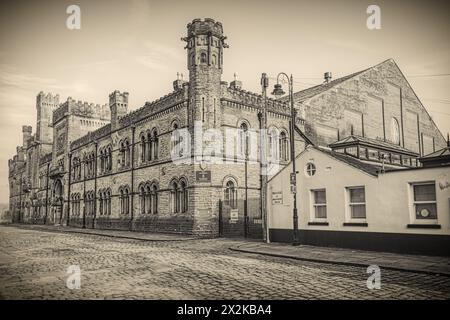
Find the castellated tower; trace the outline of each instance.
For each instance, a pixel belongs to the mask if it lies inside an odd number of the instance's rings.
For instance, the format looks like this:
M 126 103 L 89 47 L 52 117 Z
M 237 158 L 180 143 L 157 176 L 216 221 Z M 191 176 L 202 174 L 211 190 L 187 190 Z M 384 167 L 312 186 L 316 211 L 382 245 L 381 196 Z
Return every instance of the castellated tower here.
M 221 77 L 223 65 L 223 48 L 227 47 L 223 33 L 222 24 L 211 19 L 207 18 L 203 20 L 199 19 L 195 19 L 187 25 L 187 37 L 181 39 L 187 43 L 186 47 L 187 51 L 187 64 L 189 72 L 190 92 L 190 100 L 189 123 L 193 124 L 196 121 L 202 121 L 204 129 L 213 128 L 219 128 L 221 123 L 220 111 L 221 81 Z
M 26 149 L 28 146 L 28 141 L 31 137 L 32 133 L 32 127 L 27 125 L 26 125 L 22 126 L 23 139 L 23 143 L 22 146 Z
M 125 92 L 121 93 L 119 90 L 115 90 L 114 92 L 109 95 L 109 104 L 111 112 L 111 130 L 115 130 L 118 128 L 119 120 L 119 119 L 127 114 L 129 93 Z
M 36 102 L 37 116 L 36 135 L 36 139 L 42 143 L 47 144 L 51 144 L 53 140 L 53 133 L 51 125 L 52 125 L 52 119 L 53 111 L 59 107 L 59 94 L 53 95 L 50 93 L 46 94 L 42 91 L 37 95 Z

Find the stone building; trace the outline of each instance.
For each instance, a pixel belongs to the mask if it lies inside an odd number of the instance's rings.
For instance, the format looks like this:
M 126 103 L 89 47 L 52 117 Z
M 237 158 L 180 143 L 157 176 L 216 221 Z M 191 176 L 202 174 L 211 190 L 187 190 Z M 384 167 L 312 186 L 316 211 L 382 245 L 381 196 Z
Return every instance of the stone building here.
M 282 167 L 289 164 L 290 110 L 288 100 L 268 98 L 262 88 L 262 94 L 245 91 L 236 79 L 229 84 L 221 79 L 224 63 L 224 50 L 227 46 L 221 23 L 210 19 L 195 19 L 187 25 L 186 47 L 189 81 L 174 80 L 172 93 L 128 113 L 128 92 L 115 91 L 109 95 L 109 105 L 95 105 L 69 99 L 60 105 L 58 96 L 40 93 L 37 98 L 37 133 L 33 135 L 29 126 L 23 126 L 24 141 L 9 164 L 10 192 L 10 209 L 15 221 L 31 223 L 58 223 L 88 228 L 105 228 L 182 233 L 200 236 L 237 236 L 262 237 L 263 221 L 261 190 L 263 186 L 260 141 L 265 136 L 256 134 L 267 119 L 268 136 L 265 143 L 272 159 Z M 394 62 L 389 60 L 371 68 L 294 94 L 296 110 L 294 140 L 297 153 L 305 149 L 307 144 L 325 145 L 352 135 L 406 150 L 410 161 L 391 159 L 392 165 L 403 167 L 418 165 L 416 158 L 446 145 L 444 139 Z M 236 132 L 231 153 L 224 138 L 230 130 Z M 197 143 L 199 134 L 222 143 Z

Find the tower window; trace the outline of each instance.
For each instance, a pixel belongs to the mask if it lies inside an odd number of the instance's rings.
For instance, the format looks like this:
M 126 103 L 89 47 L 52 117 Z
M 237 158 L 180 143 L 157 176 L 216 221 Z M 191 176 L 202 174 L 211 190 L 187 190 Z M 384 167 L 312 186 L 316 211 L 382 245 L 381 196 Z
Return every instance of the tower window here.
M 200 56 L 200 62 L 203 63 L 207 63 L 207 56 L 205 52 L 202 52 Z

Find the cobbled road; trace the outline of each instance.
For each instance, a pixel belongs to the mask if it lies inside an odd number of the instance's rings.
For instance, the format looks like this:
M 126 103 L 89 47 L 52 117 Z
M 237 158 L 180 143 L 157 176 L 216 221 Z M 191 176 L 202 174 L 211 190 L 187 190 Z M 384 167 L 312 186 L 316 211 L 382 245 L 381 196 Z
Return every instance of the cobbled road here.
M 369 290 L 366 284 L 368 276 L 365 268 L 316 263 L 241 253 L 229 250 L 230 246 L 243 242 L 223 239 L 175 241 L 143 241 L 74 233 L 52 232 L 0 226 L 0 299 L 7 299 L 450 299 L 450 277 L 381 270 L 381 288 Z M 78 265 L 81 270 L 81 288 L 69 289 L 66 285 L 69 275 L 67 271 L 70 265 Z

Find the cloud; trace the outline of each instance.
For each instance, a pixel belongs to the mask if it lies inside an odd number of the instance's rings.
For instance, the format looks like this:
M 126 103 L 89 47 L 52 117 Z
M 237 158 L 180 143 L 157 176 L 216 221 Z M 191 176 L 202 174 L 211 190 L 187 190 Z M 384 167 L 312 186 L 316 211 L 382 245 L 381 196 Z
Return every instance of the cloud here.
M 157 70 L 163 70 L 168 69 L 169 66 L 173 65 L 174 61 L 182 61 L 183 57 L 180 53 L 179 48 L 173 48 L 159 43 L 153 42 L 144 42 L 144 47 L 147 52 L 143 55 L 136 56 L 136 62 L 145 66 L 150 69 Z
M 0 84 L 3 88 L 3 86 L 9 86 L 22 88 L 27 87 L 39 85 L 46 86 L 54 86 L 56 82 L 56 79 L 48 78 L 38 77 L 31 74 L 24 73 L 20 73 L 16 71 L 12 68 L 5 65 L 1 65 L 0 68 Z
M 89 84 L 80 81 L 69 84 L 60 84 L 57 79 L 51 78 L 39 77 L 35 75 L 27 73 L 23 73 L 12 67 L 5 65 L 0 65 L 0 94 L 3 93 L 8 96 L 14 96 L 14 93 L 18 91 L 33 91 L 35 94 L 43 89 L 57 91 L 67 91 L 77 93 L 86 93 L 89 89 Z

